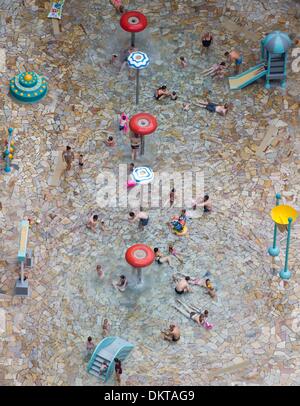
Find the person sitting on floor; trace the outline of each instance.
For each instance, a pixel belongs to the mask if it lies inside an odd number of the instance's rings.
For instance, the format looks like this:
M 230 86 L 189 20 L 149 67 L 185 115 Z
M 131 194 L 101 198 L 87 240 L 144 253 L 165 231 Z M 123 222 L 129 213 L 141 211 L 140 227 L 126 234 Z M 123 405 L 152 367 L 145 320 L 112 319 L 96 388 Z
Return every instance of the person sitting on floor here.
M 211 279 L 206 279 L 205 284 L 207 290 L 207 294 L 209 294 L 211 298 L 215 298 L 216 297 L 216 293 L 215 289 L 212 284 L 210 280 Z
M 180 331 L 179 327 L 173 324 L 171 324 L 168 330 L 164 331 L 161 332 L 163 336 L 164 340 L 176 342 L 177 341 L 179 341 L 180 337 Z
M 167 86 L 163 85 L 156 90 L 155 95 L 156 100 L 161 100 L 167 97 L 171 97 L 171 93 L 168 91 Z
M 114 147 L 116 144 L 113 137 L 111 136 L 110 135 L 107 139 L 107 140 L 104 141 L 105 145 L 109 147 Z
M 122 292 L 124 292 L 126 289 L 128 285 L 128 281 L 126 277 L 123 275 L 121 275 L 118 281 L 114 281 L 112 284 L 115 288 Z
M 159 249 L 160 248 L 156 248 L 158 247 L 154 248 L 155 260 L 160 265 L 166 262 L 169 265 L 171 265 L 171 257 L 169 256 L 164 256 Z
M 96 227 L 98 223 L 98 217 L 99 219 L 98 215 L 92 215 L 89 219 L 87 224 L 86 226 L 94 232 L 96 232 Z
M 193 210 L 197 210 L 196 209 L 198 206 L 203 207 L 203 211 L 206 213 L 207 212 L 211 212 L 212 210 L 212 204 L 211 199 L 210 199 L 208 194 L 206 194 L 203 199 L 196 199 L 193 203 Z
M 189 276 L 185 276 L 187 277 L 181 279 L 178 281 L 177 282 L 175 287 L 175 291 L 177 294 L 181 294 L 185 293 L 192 292 L 192 290 L 189 285 L 190 278 Z
M 172 99 L 170 100 L 176 101 L 178 98 L 178 96 L 176 92 L 174 90 L 171 94 L 170 98 Z
M 179 216 L 177 217 L 173 217 L 170 223 L 168 223 L 168 225 L 171 231 L 174 233 L 183 231 L 187 221 L 187 213 L 186 209 L 182 209 L 182 210 Z

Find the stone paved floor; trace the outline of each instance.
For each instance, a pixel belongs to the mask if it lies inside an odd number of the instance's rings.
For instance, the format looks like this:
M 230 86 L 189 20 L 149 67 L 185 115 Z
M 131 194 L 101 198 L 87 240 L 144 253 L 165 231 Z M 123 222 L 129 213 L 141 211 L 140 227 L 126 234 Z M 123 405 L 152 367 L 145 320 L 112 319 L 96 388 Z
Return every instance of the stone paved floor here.
M 0 385 L 98 385 L 97 380 L 86 373 L 83 358 L 85 339 L 90 334 L 97 343 L 101 340 L 101 321 L 107 316 L 112 324 L 112 333 L 133 342 L 136 347 L 124 365 L 124 384 L 134 385 L 204 385 L 300 385 L 299 302 L 300 296 L 299 249 L 299 226 L 293 228 L 290 262 L 293 277 L 285 288 L 279 281 L 278 272 L 283 263 L 283 256 L 274 262 L 266 254 L 273 228 L 268 213 L 273 206 L 275 192 L 282 192 L 284 201 L 299 209 L 299 141 L 296 137 L 299 115 L 299 74 L 293 73 L 289 63 L 287 93 L 275 88 L 267 92 L 260 82 L 238 92 L 230 92 L 227 82 L 201 78 L 201 71 L 216 61 L 220 61 L 225 50 L 235 47 L 243 51 L 246 67 L 253 66 L 259 58 L 259 42 L 264 33 L 279 29 L 288 32 L 294 38 L 299 31 L 299 2 L 214 0 L 208 1 L 130 1 L 130 8 L 137 8 L 149 17 L 149 29 L 137 36 L 137 46 L 151 56 L 151 66 L 141 74 L 142 95 L 139 109 L 134 106 L 133 82 L 108 64 L 108 57 L 127 45 L 129 37 L 119 29 L 118 19 L 109 3 L 103 0 L 89 0 L 89 10 L 81 0 L 66 0 L 62 23 L 63 32 L 57 39 L 53 34 L 51 22 L 46 18 L 50 6 L 43 0 L 0 1 L 1 21 L 0 48 L 6 51 L 6 61 L 1 61 L 0 132 L 3 142 L 7 126 L 13 126 L 16 136 L 16 163 L 20 167 L 9 175 L 0 173 L 0 289 Z M 170 235 L 165 224 L 171 214 L 161 210 L 150 210 L 151 220 L 148 229 L 141 233 L 125 221 L 127 210 L 115 208 L 101 215 L 107 218 L 110 229 L 107 235 L 87 233 L 85 222 L 89 214 L 96 210 L 97 176 L 103 169 L 117 170 L 118 164 L 131 162 L 128 144 L 118 135 L 118 147 L 110 152 L 102 146 L 108 133 L 117 134 L 116 118 L 119 111 L 126 111 L 131 115 L 141 110 L 153 112 L 159 120 L 159 129 L 149 138 L 145 159 L 136 162 L 150 164 L 155 171 L 201 169 L 205 174 L 205 189 L 214 199 L 214 212 L 209 217 L 191 220 L 189 237 L 179 240 Z M 175 299 L 171 277 L 174 270 L 165 265 L 158 269 L 155 265 L 145 272 L 145 283 L 142 292 L 132 288 L 123 294 L 114 292 L 110 283 L 121 271 L 131 275 L 122 257 L 127 247 L 140 241 L 166 249 L 166 241 L 175 241 L 177 249 L 185 252 L 186 261 L 178 270 L 195 276 L 210 271 L 218 289 L 218 300 L 213 302 L 197 287 L 186 301 L 209 309 L 214 329 L 208 332 L 195 326 L 172 308 Z M 42 221 L 30 231 L 30 246 L 34 248 L 35 266 L 30 275 L 31 296 L 27 299 L 12 297 L 12 291 L 18 272 L 16 259 L 19 221 L 29 216 Z M 9 79 L 20 70 L 33 69 L 49 78 L 49 95 L 40 103 L 31 106 L 17 105 L 7 95 Z M 86 164 L 82 175 L 73 170 L 61 180 L 60 187 L 48 187 L 48 177 L 53 173 L 56 153 L 67 144 L 84 154 Z M 194 104 L 187 115 L 182 110 L 182 103 L 207 98 L 233 102 L 233 109 L 225 119 L 198 109 Z M 176 321 L 182 327 L 182 339 L 177 345 L 170 345 L 161 340 L 159 333 L 170 321 Z M 152 98 L 154 88 L 163 82 L 180 94 L 177 102 L 156 103 Z M 272 123 L 277 126 L 279 136 L 259 158 L 256 153 L 268 126 Z M 207 29 L 216 36 L 208 61 L 200 55 L 199 38 Z M 103 283 L 97 280 L 95 266 L 98 261 L 104 265 L 106 275 Z M 182 71 L 175 62 L 181 54 L 189 58 L 189 67 Z M 284 235 L 280 234 L 282 251 L 284 247 Z

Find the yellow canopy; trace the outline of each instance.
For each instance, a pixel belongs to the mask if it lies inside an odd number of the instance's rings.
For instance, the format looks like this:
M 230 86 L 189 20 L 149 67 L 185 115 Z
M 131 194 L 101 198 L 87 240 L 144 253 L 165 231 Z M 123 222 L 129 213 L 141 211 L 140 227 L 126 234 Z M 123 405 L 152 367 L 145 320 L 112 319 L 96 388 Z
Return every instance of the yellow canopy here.
M 292 222 L 294 222 L 298 216 L 298 212 L 292 207 L 287 205 L 278 205 L 273 208 L 270 213 L 272 220 L 276 223 L 282 225 L 287 225 L 288 223 L 288 218 L 290 217 L 292 218 Z

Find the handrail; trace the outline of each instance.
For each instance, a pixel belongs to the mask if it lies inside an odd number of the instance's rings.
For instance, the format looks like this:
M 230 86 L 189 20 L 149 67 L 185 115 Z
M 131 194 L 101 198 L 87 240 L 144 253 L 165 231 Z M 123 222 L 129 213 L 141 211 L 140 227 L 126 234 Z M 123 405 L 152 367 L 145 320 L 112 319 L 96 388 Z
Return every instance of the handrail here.
M 96 347 L 93 353 L 87 366 L 87 370 L 88 372 L 91 368 L 98 353 L 100 349 L 105 348 L 111 344 L 117 337 L 113 336 L 109 336 L 111 337 L 107 337 L 102 340 L 101 341 Z M 107 344 L 103 346 L 104 342 L 105 343 L 108 342 Z

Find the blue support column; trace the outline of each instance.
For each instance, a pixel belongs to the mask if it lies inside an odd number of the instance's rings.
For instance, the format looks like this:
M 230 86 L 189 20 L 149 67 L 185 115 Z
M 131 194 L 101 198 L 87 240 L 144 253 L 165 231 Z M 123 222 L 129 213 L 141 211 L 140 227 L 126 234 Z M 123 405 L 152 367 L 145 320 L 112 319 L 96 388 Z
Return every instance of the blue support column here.
M 267 53 L 267 61 L 268 65 L 266 77 L 266 82 L 265 87 L 266 89 L 270 89 L 271 85 L 270 87 L 270 71 L 271 59 L 271 55 L 268 51 Z
M 272 247 L 269 247 L 268 251 L 269 255 L 274 256 L 272 257 L 278 256 L 280 251 L 279 249 L 280 248 L 276 246 L 277 232 L 277 225 L 275 222 L 274 227 L 273 243 Z M 278 192 L 276 195 L 276 206 L 280 205 L 279 204 L 279 200 L 281 199 L 281 196 Z
M 9 133 L 8 138 L 7 147 L 4 154 L 5 154 L 5 167 L 4 171 L 7 173 L 9 173 L 11 170 L 9 154 L 10 154 L 10 149 L 12 138 L 13 129 L 11 128 L 9 128 L 8 131 Z
M 281 82 L 281 86 L 284 90 L 286 87 L 286 73 L 287 57 L 287 53 L 285 53 L 284 58 L 284 73 L 283 71 L 284 76 L 283 80 Z
M 290 279 L 291 275 L 290 271 L 288 269 L 288 259 L 289 253 L 290 239 L 292 219 L 290 216 L 288 219 L 288 233 L 286 247 L 285 263 L 284 268 L 280 273 L 279 276 L 280 274 L 281 279 L 286 280 Z

